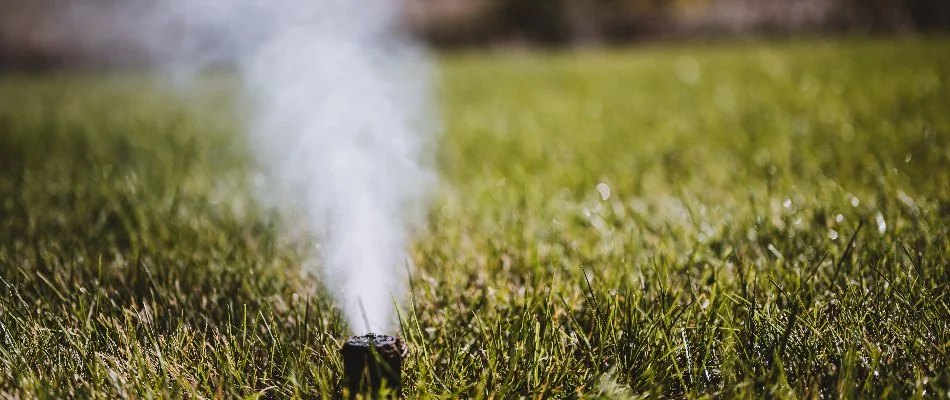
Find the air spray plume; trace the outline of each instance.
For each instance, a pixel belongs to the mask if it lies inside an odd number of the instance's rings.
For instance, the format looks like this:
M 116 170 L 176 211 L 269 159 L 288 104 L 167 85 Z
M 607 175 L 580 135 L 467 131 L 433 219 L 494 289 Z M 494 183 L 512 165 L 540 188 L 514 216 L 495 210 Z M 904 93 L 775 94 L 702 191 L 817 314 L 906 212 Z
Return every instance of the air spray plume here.
M 404 296 L 406 251 L 411 226 L 423 215 L 425 190 L 431 175 L 423 163 L 426 144 L 426 90 L 422 56 L 406 42 L 393 35 L 398 9 L 394 0 L 342 0 L 333 2 L 334 11 L 315 22 L 300 21 L 285 25 L 276 36 L 265 42 L 244 67 L 259 117 L 252 130 L 254 143 L 260 151 L 268 183 L 275 185 L 278 202 L 289 200 L 300 205 L 309 217 L 310 227 L 321 239 L 322 264 L 330 284 L 334 284 L 351 327 L 358 331 L 387 331 L 394 323 L 394 303 Z
M 400 28 L 400 0 L 155 0 L 122 2 L 114 11 L 123 31 L 135 33 L 153 61 L 176 71 L 197 71 L 204 67 L 221 64 L 235 67 L 241 81 L 249 115 L 248 133 L 250 149 L 260 168 L 260 179 L 255 180 L 262 204 L 279 208 L 290 224 L 304 222 L 306 230 L 316 237 L 318 259 L 326 284 L 336 295 L 354 332 L 385 331 L 394 327 L 396 305 L 406 292 L 406 250 L 413 227 L 424 216 L 426 192 L 435 177 L 427 162 L 434 126 L 428 95 L 428 64 L 424 53 Z

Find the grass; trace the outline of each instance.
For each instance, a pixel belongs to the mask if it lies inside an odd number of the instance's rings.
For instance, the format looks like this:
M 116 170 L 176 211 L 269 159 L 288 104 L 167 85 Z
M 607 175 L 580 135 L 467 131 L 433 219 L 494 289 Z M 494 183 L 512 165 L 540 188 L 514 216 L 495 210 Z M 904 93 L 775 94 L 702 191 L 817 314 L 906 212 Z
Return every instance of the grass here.
M 438 158 L 444 182 L 432 206 L 428 229 L 416 238 L 411 300 L 404 304 L 402 333 L 414 349 L 405 373 L 407 398 L 873 397 L 946 398 L 950 384 L 950 41 L 916 40 L 686 46 L 572 54 L 452 55 L 441 60 L 444 127 Z M 238 124 L 226 110 L 234 91 L 225 80 L 203 83 L 201 93 L 186 102 L 153 78 L 82 75 L 0 77 L 0 396 L 8 398 L 329 398 L 337 391 L 341 366 L 336 353 L 348 331 L 319 279 L 301 270 L 302 246 L 281 236 L 274 216 L 257 210 L 249 193 L 249 164 Z

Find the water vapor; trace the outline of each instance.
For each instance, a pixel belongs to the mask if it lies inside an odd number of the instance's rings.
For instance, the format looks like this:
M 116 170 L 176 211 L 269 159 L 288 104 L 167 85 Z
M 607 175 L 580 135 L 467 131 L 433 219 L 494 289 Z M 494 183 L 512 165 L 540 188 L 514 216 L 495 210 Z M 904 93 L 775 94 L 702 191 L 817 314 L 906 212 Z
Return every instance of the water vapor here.
M 122 31 L 134 32 L 154 63 L 179 71 L 198 70 L 206 66 L 225 65 L 234 67 L 240 75 L 250 124 L 247 128 L 248 143 L 259 167 L 260 177 L 257 181 L 261 203 L 279 208 L 292 224 L 298 215 L 316 239 L 318 261 L 329 289 L 336 294 L 354 332 L 392 329 L 395 307 L 406 291 L 406 252 L 412 230 L 424 214 L 426 193 L 434 176 L 427 163 L 434 126 L 428 92 L 429 67 L 424 53 L 399 27 L 400 0 L 158 0 L 124 3 L 118 8 Z

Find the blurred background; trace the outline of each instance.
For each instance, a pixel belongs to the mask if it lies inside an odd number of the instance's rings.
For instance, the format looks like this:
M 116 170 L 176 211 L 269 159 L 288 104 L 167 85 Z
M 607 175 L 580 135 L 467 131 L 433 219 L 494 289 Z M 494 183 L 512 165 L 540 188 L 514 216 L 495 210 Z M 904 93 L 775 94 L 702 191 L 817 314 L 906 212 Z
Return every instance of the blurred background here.
M 829 35 L 848 36 L 925 34 L 950 31 L 950 1 L 944 0 L 408 0 L 403 14 L 407 26 L 435 47 L 442 49 L 542 47 L 577 47 L 612 46 L 655 41 L 685 41 Z M 133 65 L 146 63 L 147 52 L 137 47 L 134 41 L 124 37 L 115 21 L 130 20 L 121 11 L 121 0 L 87 0 L 82 2 L 82 15 L 77 15 L 76 0 L 0 0 L 0 68 L 47 68 Z

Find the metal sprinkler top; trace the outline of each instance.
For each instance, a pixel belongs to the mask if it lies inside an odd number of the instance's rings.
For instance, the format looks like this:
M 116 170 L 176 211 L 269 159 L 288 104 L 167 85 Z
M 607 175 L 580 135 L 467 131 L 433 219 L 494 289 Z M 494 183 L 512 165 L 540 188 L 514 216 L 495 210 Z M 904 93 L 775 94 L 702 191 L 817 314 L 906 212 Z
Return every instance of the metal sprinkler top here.
M 347 339 L 343 347 L 344 352 L 348 348 L 364 348 L 373 347 L 383 351 L 395 351 L 401 355 L 409 350 L 408 349 L 402 339 L 388 335 L 381 335 L 373 333 L 369 333 L 362 336 L 353 336 Z

